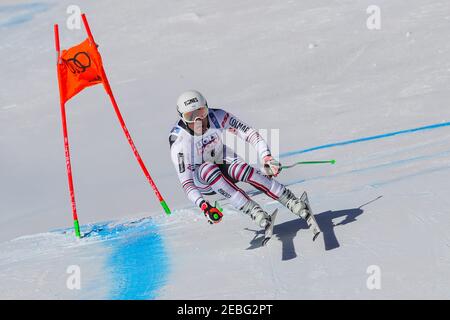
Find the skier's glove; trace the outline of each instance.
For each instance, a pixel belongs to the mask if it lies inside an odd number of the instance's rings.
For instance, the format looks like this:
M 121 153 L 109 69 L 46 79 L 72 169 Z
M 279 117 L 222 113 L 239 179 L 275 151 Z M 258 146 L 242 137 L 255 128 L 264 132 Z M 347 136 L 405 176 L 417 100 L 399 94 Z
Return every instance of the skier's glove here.
M 281 171 L 281 164 L 270 155 L 268 155 L 263 158 L 264 169 L 267 175 L 276 177 Z
M 200 205 L 201 210 L 203 211 L 205 216 L 210 224 L 215 224 L 219 223 L 222 219 L 223 215 L 221 211 L 217 208 L 212 206 L 206 201 L 202 201 Z

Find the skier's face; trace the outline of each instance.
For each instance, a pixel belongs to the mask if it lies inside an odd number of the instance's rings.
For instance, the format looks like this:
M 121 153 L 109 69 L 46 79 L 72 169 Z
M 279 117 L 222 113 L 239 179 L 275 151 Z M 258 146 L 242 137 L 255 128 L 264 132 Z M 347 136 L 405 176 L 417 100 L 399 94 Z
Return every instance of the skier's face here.
M 199 119 L 203 119 L 208 116 L 209 111 L 207 106 L 202 106 L 194 110 L 183 113 L 182 116 L 183 120 L 188 123 L 192 123 L 196 121 L 195 120 Z
M 207 129 L 208 125 L 208 117 L 206 117 L 202 119 L 198 119 L 191 123 L 188 123 L 189 128 L 193 131 L 195 135 L 201 135 L 205 133 Z

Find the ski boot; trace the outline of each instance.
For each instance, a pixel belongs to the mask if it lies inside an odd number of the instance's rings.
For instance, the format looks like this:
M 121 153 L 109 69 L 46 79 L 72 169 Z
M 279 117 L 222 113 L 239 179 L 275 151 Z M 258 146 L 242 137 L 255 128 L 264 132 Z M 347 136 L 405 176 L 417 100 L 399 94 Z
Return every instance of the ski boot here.
M 278 200 L 281 204 L 288 208 L 291 212 L 300 217 L 306 220 L 307 220 L 310 215 L 310 213 L 305 202 L 295 196 L 290 190 L 286 188 L 281 195 Z
M 246 214 L 250 216 L 253 221 L 260 227 L 262 228 L 266 228 L 266 226 L 270 224 L 270 218 L 269 214 L 262 209 L 259 205 L 259 204 L 252 200 L 249 200 L 244 206 L 241 210 Z
M 241 210 L 246 214 L 250 215 L 253 221 L 254 220 L 257 225 L 264 229 L 264 237 L 260 245 L 264 247 L 271 238 L 273 234 L 273 229 L 276 216 L 278 210 L 276 210 L 270 215 L 266 212 L 253 200 L 249 200 L 244 206 Z
M 317 237 L 321 231 L 319 226 L 312 212 L 306 192 L 304 192 L 300 198 L 297 198 L 290 190 L 286 188 L 283 193 L 278 200 L 281 204 L 288 208 L 291 212 L 303 219 L 307 221 L 308 227 L 313 231 L 313 242 Z

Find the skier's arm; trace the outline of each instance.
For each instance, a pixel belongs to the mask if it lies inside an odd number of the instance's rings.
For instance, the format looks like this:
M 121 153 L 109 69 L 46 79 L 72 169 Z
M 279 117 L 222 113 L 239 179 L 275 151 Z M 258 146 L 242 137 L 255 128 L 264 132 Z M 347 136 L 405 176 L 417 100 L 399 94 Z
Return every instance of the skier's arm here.
M 187 196 L 193 203 L 199 207 L 201 207 L 201 205 L 204 200 L 202 195 L 194 183 L 193 176 L 194 168 L 190 162 L 185 155 L 185 153 L 181 144 L 171 142 L 171 158 L 177 172 L 178 177 L 183 188 Z M 169 139 L 173 139 L 172 135 Z
M 270 149 L 267 143 L 258 132 L 258 131 L 236 117 L 233 114 L 220 110 L 221 119 L 221 123 L 223 128 L 233 132 L 240 138 L 252 145 L 258 153 L 260 159 L 264 159 L 264 157 L 271 155 Z
M 276 160 L 272 157 L 270 149 L 267 143 L 263 138 L 258 132 L 258 131 L 239 119 L 233 115 L 222 110 L 217 110 L 217 114 L 221 120 L 221 124 L 225 130 L 227 129 L 235 133 L 239 137 L 253 146 L 256 150 L 264 166 L 267 175 L 272 176 L 277 176 L 281 170 L 281 164 Z

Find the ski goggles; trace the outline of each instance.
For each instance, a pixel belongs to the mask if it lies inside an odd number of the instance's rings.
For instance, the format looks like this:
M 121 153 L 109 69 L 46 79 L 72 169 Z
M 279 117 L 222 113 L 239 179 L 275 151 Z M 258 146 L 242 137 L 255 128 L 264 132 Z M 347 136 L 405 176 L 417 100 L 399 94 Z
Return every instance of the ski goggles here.
M 206 117 L 207 117 L 209 112 L 207 106 L 203 106 L 198 109 L 188 112 L 183 113 L 182 116 L 183 120 L 188 123 L 192 123 L 196 121 L 198 119 L 202 120 Z

